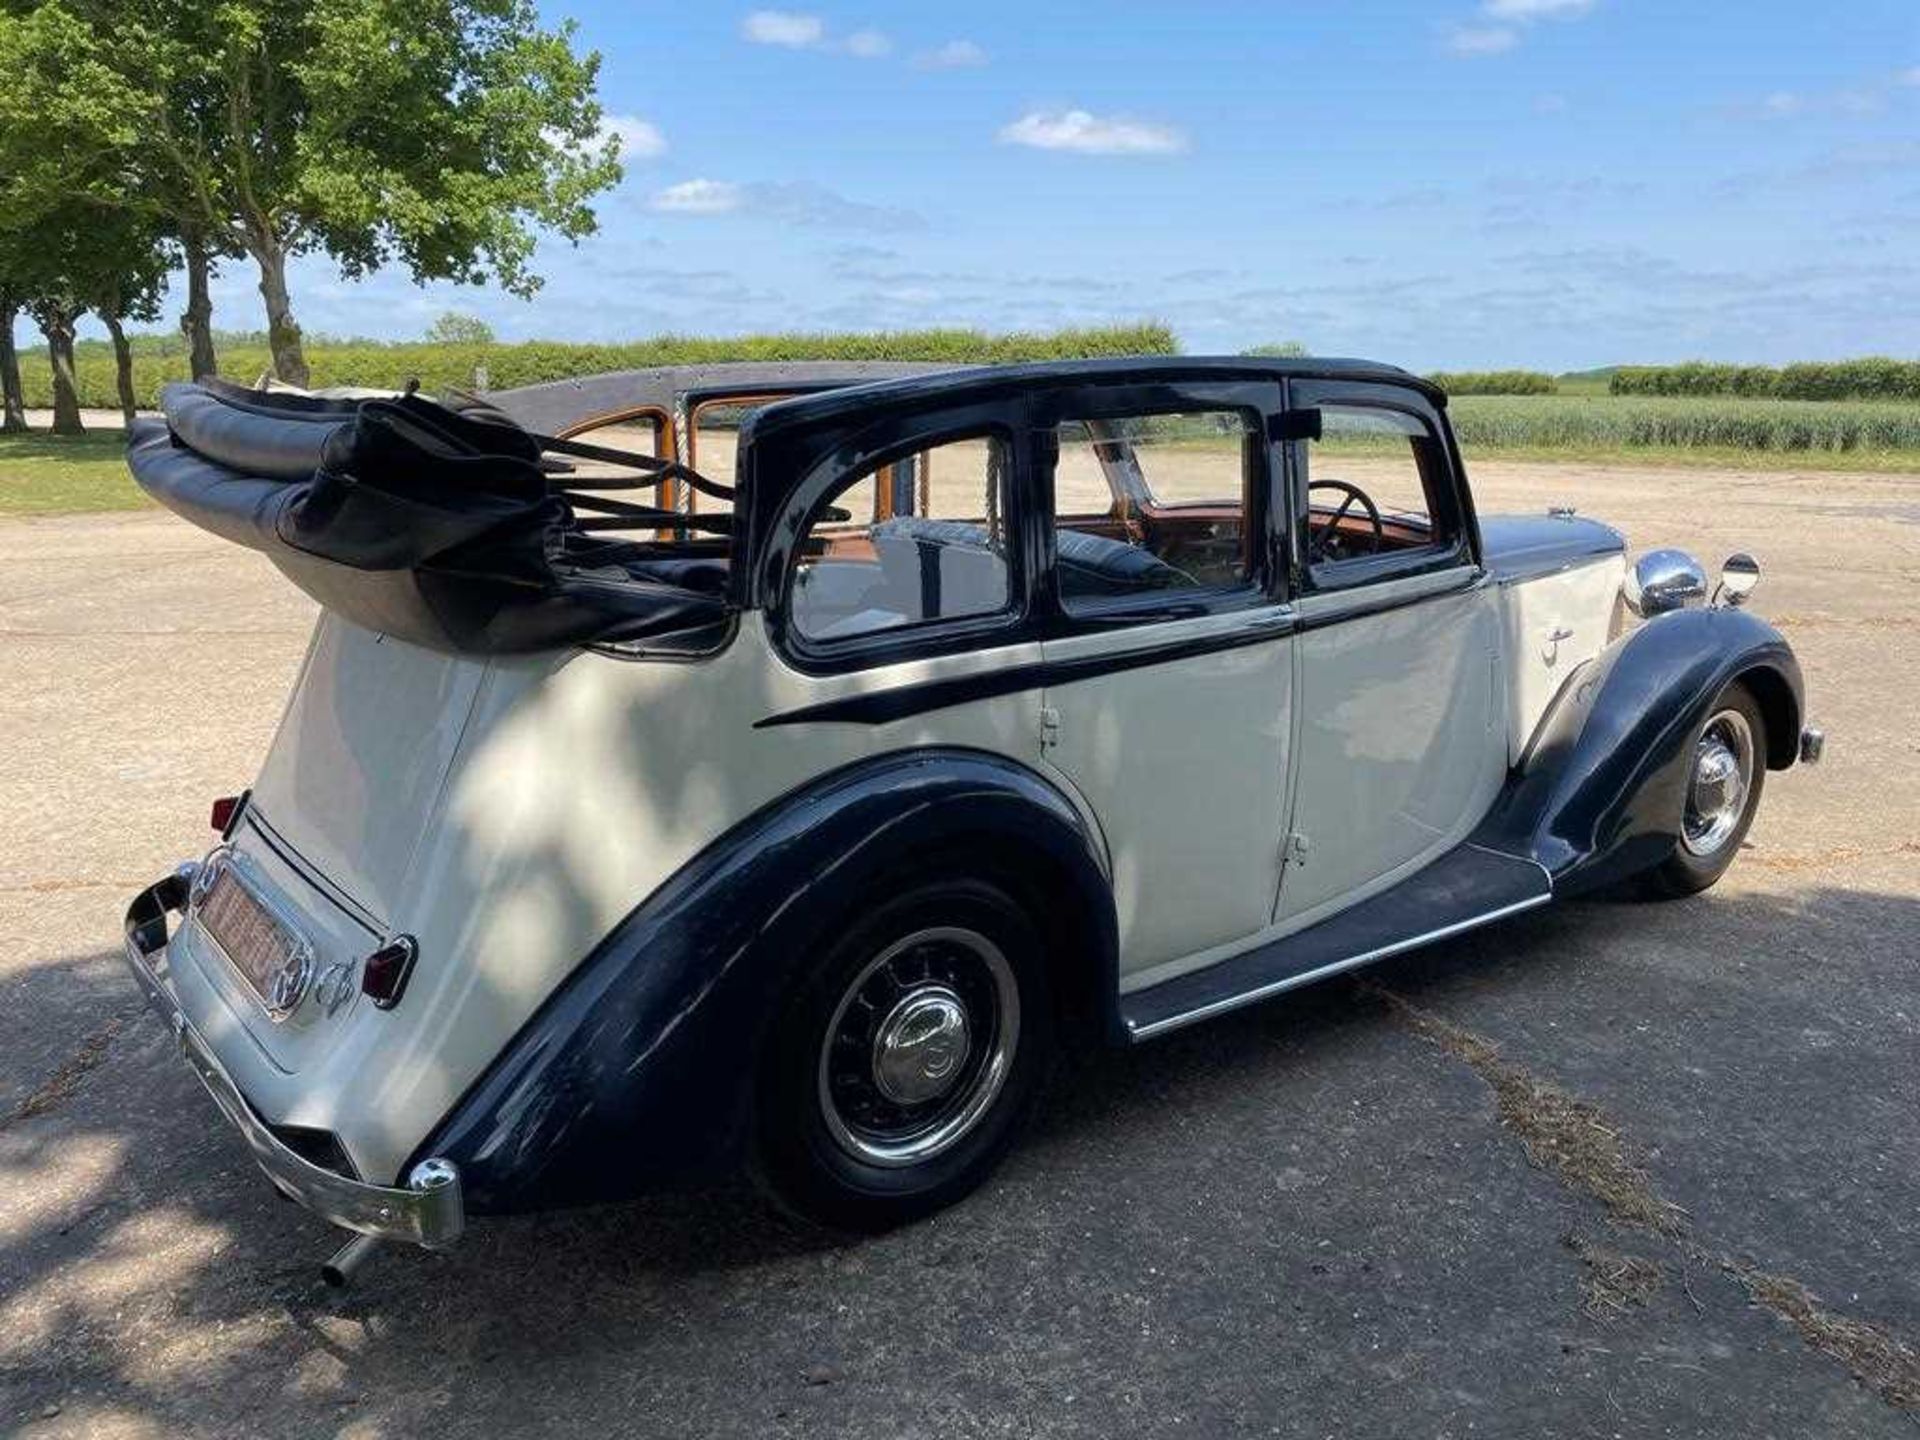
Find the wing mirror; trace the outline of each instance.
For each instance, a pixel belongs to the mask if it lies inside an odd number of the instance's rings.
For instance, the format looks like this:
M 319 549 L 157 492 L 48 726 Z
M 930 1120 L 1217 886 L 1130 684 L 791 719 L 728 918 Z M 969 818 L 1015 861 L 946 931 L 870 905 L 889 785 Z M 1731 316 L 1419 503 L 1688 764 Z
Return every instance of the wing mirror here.
M 1744 604 L 1758 583 L 1761 569 L 1753 556 L 1737 551 L 1724 562 L 1714 601 L 1735 609 Z
M 1623 589 L 1626 605 L 1638 616 L 1644 618 L 1702 603 L 1708 598 L 1708 583 L 1705 571 L 1693 557 L 1676 549 L 1661 549 L 1648 552 L 1639 559 L 1627 576 Z

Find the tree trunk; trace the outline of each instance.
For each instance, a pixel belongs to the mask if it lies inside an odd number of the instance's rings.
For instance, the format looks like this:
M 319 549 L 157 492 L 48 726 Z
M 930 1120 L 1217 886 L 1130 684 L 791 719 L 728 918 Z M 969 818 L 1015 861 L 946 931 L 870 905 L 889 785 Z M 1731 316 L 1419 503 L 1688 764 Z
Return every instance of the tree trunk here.
M 24 393 L 14 335 L 14 324 L 19 311 L 11 303 L 0 303 L 0 432 L 11 433 L 27 429 L 24 411 Z
M 130 430 L 136 420 L 137 404 L 134 384 L 133 357 L 122 323 L 117 316 L 108 315 L 102 317 L 111 339 L 115 360 L 118 397 L 125 427 Z
M 283 383 L 306 388 L 309 384 L 309 370 L 303 354 L 300 329 L 293 319 L 285 276 L 286 253 L 275 243 L 267 240 L 253 250 L 260 269 L 260 288 L 267 314 L 269 345 L 276 377 Z
M 187 264 L 188 304 L 181 318 L 182 329 L 188 340 L 191 376 L 196 381 L 218 374 L 212 333 L 212 304 L 209 292 L 211 263 L 204 238 L 189 232 L 183 239 Z
M 42 315 L 40 325 L 48 343 L 53 385 L 53 433 L 61 435 L 79 435 L 84 433 L 80 410 L 74 359 L 74 344 L 77 312 L 56 311 Z

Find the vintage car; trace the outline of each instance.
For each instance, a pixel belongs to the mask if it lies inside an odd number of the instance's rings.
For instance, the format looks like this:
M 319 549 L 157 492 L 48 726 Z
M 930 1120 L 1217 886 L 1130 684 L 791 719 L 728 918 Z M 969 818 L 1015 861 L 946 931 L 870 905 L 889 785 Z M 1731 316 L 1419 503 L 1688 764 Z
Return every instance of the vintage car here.
M 133 900 L 125 930 L 130 969 L 276 1187 L 357 1235 L 329 1271 L 342 1278 L 376 1238 L 446 1246 L 470 1217 L 608 1199 L 744 1169 L 791 1211 L 848 1231 L 896 1225 L 968 1193 L 1008 1149 L 1059 1044 L 1076 1037 L 1127 1045 L 1569 895 L 1625 885 L 1673 897 L 1712 886 L 1741 848 L 1768 773 L 1819 756 L 1793 653 L 1742 604 L 1759 571 L 1736 555 L 1711 601 L 1702 567 L 1670 549 L 1628 565 L 1619 533 L 1570 512 L 1478 517 L 1440 390 L 1394 367 L 1349 361 L 1150 358 L 969 369 L 811 364 L 647 370 L 435 404 L 413 395 L 346 402 L 179 385 L 130 441 L 140 484 L 188 519 L 265 555 L 324 607 L 271 750 L 249 791 L 214 804 L 219 843 Z

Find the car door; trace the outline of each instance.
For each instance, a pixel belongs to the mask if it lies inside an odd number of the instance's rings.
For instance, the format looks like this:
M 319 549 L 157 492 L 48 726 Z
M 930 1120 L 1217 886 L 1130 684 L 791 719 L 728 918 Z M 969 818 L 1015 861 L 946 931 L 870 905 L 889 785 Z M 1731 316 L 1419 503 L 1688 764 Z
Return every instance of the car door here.
M 1434 402 L 1413 386 L 1293 380 L 1288 393 L 1295 409 L 1316 412 L 1317 437 L 1289 445 L 1293 561 L 1302 581 L 1299 601 L 1297 762 L 1288 857 L 1273 916 L 1289 926 L 1304 925 L 1385 889 L 1459 843 L 1483 816 L 1502 782 L 1505 743 L 1497 597 L 1477 561 L 1470 503 Z
M 1111 860 L 1123 988 L 1137 988 L 1199 965 L 1267 925 L 1280 866 L 1291 722 L 1293 618 L 1277 578 L 1269 519 L 1280 491 L 1280 452 L 1267 438 L 1267 417 L 1279 408 L 1280 385 L 1266 382 L 1087 387 L 1048 395 L 1035 417 L 1043 512 L 1053 519 L 1043 538 L 1044 765 L 1082 798 L 1100 825 Z

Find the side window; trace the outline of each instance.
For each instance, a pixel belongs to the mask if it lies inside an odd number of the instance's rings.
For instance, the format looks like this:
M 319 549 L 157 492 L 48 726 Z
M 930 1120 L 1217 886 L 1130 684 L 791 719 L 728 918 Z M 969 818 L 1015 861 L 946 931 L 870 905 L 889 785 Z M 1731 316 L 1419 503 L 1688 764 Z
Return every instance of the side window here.
M 1306 443 L 1307 508 L 1306 532 L 1308 559 L 1316 571 L 1383 554 L 1423 549 L 1451 540 L 1433 518 L 1444 511 L 1438 489 L 1445 477 L 1443 451 L 1424 419 L 1386 407 L 1328 405 L 1321 407 L 1321 435 Z
M 692 467 L 701 474 L 729 486 L 735 481 L 739 431 L 746 419 L 758 408 L 782 396 L 761 397 L 712 399 L 700 402 L 693 408 L 690 418 L 690 447 Z M 695 492 L 690 498 L 691 507 L 698 513 L 725 512 L 731 509 L 730 502 Z
M 1006 511 L 1009 451 L 998 435 L 951 440 L 853 474 L 838 486 L 805 530 L 789 592 L 788 614 L 796 634 L 810 641 L 832 641 L 1008 611 L 1014 601 Z
M 662 458 L 667 451 L 665 413 L 654 409 L 604 418 L 584 429 L 573 431 L 571 438 L 602 448 L 647 458 Z M 569 487 L 592 495 L 665 507 L 673 502 L 669 486 L 660 484 L 636 488 L 636 472 L 606 461 L 583 457 L 567 460 L 572 471 L 565 477 Z M 595 481 L 604 482 L 606 489 L 596 488 Z
M 1057 456 L 1054 473 L 1056 571 L 1063 605 L 1070 610 L 1094 608 L 1153 592 L 1233 587 L 1250 581 L 1257 549 L 1246 524 L 1261 469 L 1260 427 L 1254 418 L 1235 410 L 1063 420 L 1056 428 Z

